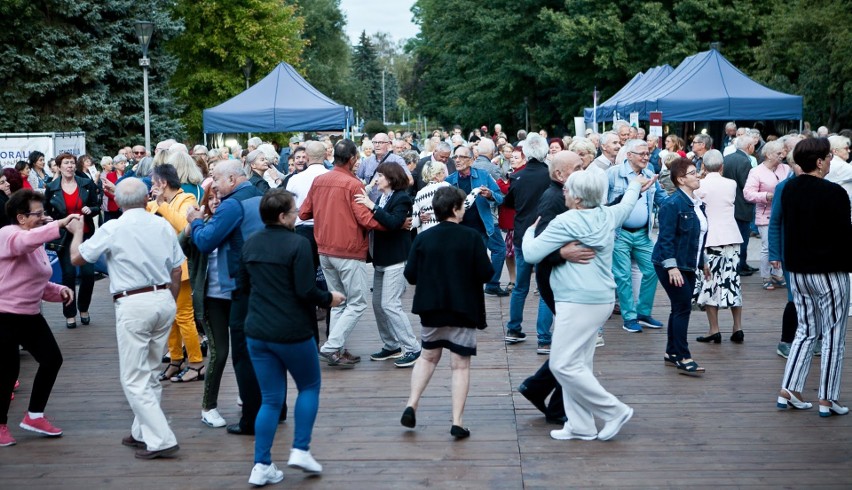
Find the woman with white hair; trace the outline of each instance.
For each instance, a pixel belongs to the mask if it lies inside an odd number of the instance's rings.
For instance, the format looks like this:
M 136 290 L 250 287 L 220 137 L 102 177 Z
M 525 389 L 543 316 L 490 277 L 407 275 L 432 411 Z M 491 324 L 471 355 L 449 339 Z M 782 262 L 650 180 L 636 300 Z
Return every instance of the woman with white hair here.
M 641 191 L 654 182 L 639 176 L 632 181 L 619 204 L 612 206 L 604 206 L 608 187 L 606 176 L 599 168 L 592 166 L 588 170 L 572 173 L 564 185 L 566 206 L 571 210 L 555 217 L 540 235 L 535 236 L 536 221 L 527 230 L 523 239 L 523 252 L 525 260 L 530 263 L 538 263 L 567 243 L 576 241 L 596 252 L 594 258 L 586 264 L 567 262 L 554 268 L 550 278 L 556 303 L 556 312 L 551 346 L 550 369 L 563 388 L 563 397 L 567 421 L 562 429 L 551 431 L 551 437 L 558 440 L 578 439 L 583 440 L 610 440 L 633 415 L 633 410 L 604 389 L 595 377 L 592 367 L 598 328 L 604 323 L 613 311 L 615 294 L 615 283 L 612 272 L 612 255 L 615 233 L 632 211 Z M 603 428 L 598 432 L 595 422 L 595 416 L 605 421 Z
M 278 171 L 279 160 L 280 156 L 273 145 L 269 143 L 260 144 L 257 149 L 263 152 L 266 158 L 268 168 L 263 174 L 264 181 L 266 181 L 270 188 L 278 188 L 282 181 L 282 177 Z
M 448 174 L 447 167 L 443 162 L 431 161 L 425 164 L 421 172 L 422 179 L 426 185 L 416 195 L 414 199 L 412 214 L 412 228 L 417 230 L 418 235 L 438 224 L 438 222 L 434 217 L 434 213 L 432 205 L 432 200 L 435 193 L 439 188 L 451 185 L 445 181 Z M 421 216 L 429 216 L 428 220 L 422 220 Z
M 702 280 L 700 276 L 696 289 L 698 293 L 697 302 L 699 306 L 703 306 L 708 317 L 709 335 L 696 337 L 697 342 L 721 344 L 721 335 L 719 331 L 718 310 L 730 308 L 733 318 L 733 332 L 730 338 L 732 342 L 743 342 L 744 336 L 741 328 L 742 306 L 742 298 L 740 278 L 738 271 L 740 245 L 742 238 L 734 217 L 734 203 L 736 195 L 736 181 L 722 176 L 723 156 L 718 150 L 710 150 L 703 156 L 703 166 L 705 175 L 694 194 L 705 203 L 708 225 L 707 238 L 704 251 L 711 277 Z
M 594 144 L 589 138 L 578 137 L 573 139 L 571 143 L 568 147 L 569 151 L 577 153 L 583 161 L 583 169 L 589 168 L 588 167 L 596 157 L 596 148 Z
M 787 286 L 781 270 L 770 265 L 769 254 L 768 230 L 771 211 L 771 206 L 776 185 L 787 178 L 791 171 L 789 166 L 781 161 L 787 155 L 783 142 L 775 140 L 764 144 L 763 149 L 764 161 L 750 171 L 743 191 L 744 199 L 755 204 L 755 221 L 761 237 L 760 272 L 765 290 L 773 290 L 777 287 Z
M 264 193 L 270 189 L 269 183 L 264 180 L 263 175 L 269 167 L 266 156 L 262 150 L 253 150 L 246 158 L 246 164 L 249 168 L 250 172 L 249 182 L 254 186 L 262 193 Z

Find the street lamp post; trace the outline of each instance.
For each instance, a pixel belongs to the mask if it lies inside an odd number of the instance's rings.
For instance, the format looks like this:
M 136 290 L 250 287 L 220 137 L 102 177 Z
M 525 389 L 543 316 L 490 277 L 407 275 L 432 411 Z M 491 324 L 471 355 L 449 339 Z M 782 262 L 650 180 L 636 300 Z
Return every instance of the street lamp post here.
M 253 62 L 250 57 L 246 57 L 244 65 L 242 69 L 245 77 L 246 83 L 246 90 L 250 89 L 250 77 L 253 67 Z M 251 133 L 248 133 L 248 137 L 250 140 L 252 136 Z
M 385 78 L 386 70 L 383 69 L 382 74 L 382 120 L 383 124 L 387 124 L 386 114 L 385 107 Z
M 136 32 L 142 52 L 142 58 L 138 61 L 143 70 L 144 109 L 145 139 L 145 144 L 146 152 L 150 153 L 151 146 L 150 141 L 150 124 L 149 101 L 148 76 L 148 69 L 150 65 L 150 60 L 148 57 L 148 49 L 154 29 L 154 24 L 149 21 L 137 21 L 135 25 Z

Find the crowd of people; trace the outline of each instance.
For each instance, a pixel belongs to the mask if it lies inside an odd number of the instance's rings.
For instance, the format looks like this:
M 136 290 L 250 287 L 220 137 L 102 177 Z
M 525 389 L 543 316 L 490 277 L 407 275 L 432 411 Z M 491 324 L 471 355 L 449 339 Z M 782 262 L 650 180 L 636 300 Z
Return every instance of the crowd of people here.
M 708 134 L 694 134 L 689 145 L 675 133 L 660 139 L 620 120 L 607 132 L 560 138 L 520 130 L 512 142 L 500 126 L 436 131 L 419 141 L 413 133 L 366 135 L 361 141 L 293 138 L 282 149 L 255 136 L 242 147 L 209 149 L 168 140 L 158 143 L 151 156 L 143 146 L 123 148 L 115 157 L 62 154 L 50 160 L 37 151 L 0 175 L 0 202 L 5 206 L 0 231 L 0 313 L 0 364 L 0 447 L 16 443 L 6 423 L 19 371 L 19 346 L 28 350 L 39 365 L 22 428 L 52 437 L 63 433 L 43 416 L 62 359 L 60 349 L 40 311 L 42 300 L 62 302 L 67 329 L 90 324 L 96 261 L 103 259 L 115 308 L 121 383 L 134 415 L 130 434 L 121 441 L 144 460 L 173 456 L 180 448 L 160 405 L 161 383 L 204 382 L 200 419 L 206 426 L 256 438 L 250 484 L 279 483 L 284 474 L 272 461 L 271 450 L 278 422 L 287 418 L 287 372 L 296 380 L 295 431 L 288 465 L 313 474 L 323 470 L 309 450 L 321 386 L 321 363 L 333 369 L 354 369 L 361 360 L 346 344 L 370 303 L 376 320 L 377 348 L 368 359 L 411 369 L 411 390 L 400 424 L 414 429 L 420 400 L 446 348 L 452 372 L 452 437 L 460 439 L 471 436 L 463 420 L 478 329 L 486 328 L 485 295 L 508 298 L 507 345 L 525 342 L 524 309 L 534 291 L 536 352 L 550 358 L 517 389 L 560 429 L 551 431 L 553 439 L 606 440 L 615 437 L 634 411 L 603 388 L 591 369 L 596 348 L 605 346 L 603 324 L 618 313 L 626 334 L 668 328 L 663 362 L 692 377 L 706 373 L 688 348 L 688 328 L 694 303 L 706 312 L 710 330 L 695 341 L 720 345 L 719 308 L 732 310 L 731 342 L 744 343 L 742 277 L 759 271 L 763 290 L 788 289 L 777 353 L 788 360 L 777 399 L 778 408 L 811 409 L 802 392 L 812 356 L 822 355 L 819 415 L 847 414 L 839 399 L 852 266 L 840 248 L 852 237 L 852 171 L 849 132 L 764 138 L 760 131 L 730 124 L 718 150 Z M 242 405 L 240 420 L 229 424 L 218 411 L 219 389 L 230 354 Z M 658 282 L 671 301 L 667 323 L 651 316 Z M 753 234 L 761 238 L 760 268 L 747 265 L 747 245 Z M 415 286 L 412 311 L 421 325 L 413 326 L 401 300 L 409 284 Z M 56 252 L 63 284 L 51 283 L 47 249 Z

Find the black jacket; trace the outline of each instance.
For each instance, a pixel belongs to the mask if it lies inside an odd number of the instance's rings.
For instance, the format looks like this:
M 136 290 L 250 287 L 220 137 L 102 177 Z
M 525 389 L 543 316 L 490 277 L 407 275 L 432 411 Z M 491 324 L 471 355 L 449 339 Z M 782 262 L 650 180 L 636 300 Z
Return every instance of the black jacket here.
M 242 259 L 240 268 L 242 292 L 248 295 L 248 314 L 245 321 L 245 336 L 276 343 L 294 343 L 313 338 L 316 324 L 315 306 L 329 307 L 331 303 L 331 293 L 316 288 L 316 275 L 309 241 L 292 230 L 279 225 L 268 225 L 247 239 L 242 248 Z
M 375 266 L 387 266 L 404 262 L 408 257 L 411 245 L 411 235 L 410 231 L 402 229 L 405 220 L 412 215 L 412 200 L 405 190 L 400 190 L 393 193 L 383 208 L 375 207 L 374 219 L 388 229 L 385 231 L 373 230 L 373 246 L 372 261 Z
M 84 206 L 90 207 L 91 213 L 84 217 L 84 222 L 87 228 L 93 233 L 95 229 L 93 218 L 100 214 L 102 202 L 98 188 L 91 179 L 79 175 L 75 175 L 75 180 L 79 189 L 80 194 L 80 198 Z M 45 200 L 44 205 L 46 214 L 50 216 L 55 220 L 64 219 L 67 215 L 67 211 L 65 201 L 61 187 L 62 177 L 57 177 L 45 185 Z M 65 232 L 63 228 L 63 237 Z
M 539 200 L 538 214 L 541 218 L 535 230 L 535 236 L 539 235 L 555 217 L 567 211 L 562 184 L 551 180 L 550 185 Z M 535 267 L 536 281 L 539 288 L 540 296 L 553 313 L 555 313 L 555 299 L 549 281 L 550 275 L 554 267 L 565 262 L 559 254 L 557 249 Z
M 847 249 L 852 241 L 852 229 L 849 197 L 843 188 L 837 184 L 809 175 L 801 175 L 786 183 L 781 197 L 784 267 L 790 272 L 811 274 L 837 272 L 852 272 L 852 256 Z
M 549 170 L 546 164 L 534 159 L 530 159 L 523 170 L 509 174 L 510 188 L 504 200 L 503 205 L 516 210 L 514 225 L 514 243 L 516 248 L 520 248 L 523 236 L 529 226 L 534 222 L 537 217 L 539 200 L 550 184 Z
M 473 229 L 448 221 L 444 221 L 420 234 L 414 239 L 404 273 L 408 283 L 416 285 L 412 308 L 412 312 L 421 316 L 422 325 L 431 327 L 450 326 L 484 329 L 486 325 L 483 285 L 491 279 L 493 269 L 481 236 Z M 432 323 L 435 318 L 441 318 L 437 323 Z
M 752 169 L 751 162 L 746 153 L 741 150 L 736 151 L 724 157 L 723 177 L 736 181 L 737 185 L 735 200 L 735 218 L 740 221 L 751 222 L 754 217 L 754 204 L 745 200 L 743 192 L 749 173 Z
M 431 154 L 420 159 L 411 175 L 415 183 L 411 187 L 414 195 L 427 185 L 422 179 L 422 171 L 426 164 L 432 160 L 432 156 Z M 451 157 L 446 164 L 447 168 L 447 176 L 455 171 L 455 165 L 454 161 Z
M 259 175 L 255 172 L 252 172 L 252 174 L 248 181 L 260 191 L 260 192 L 265 194 L 269 189 L 270 191 L 270 186 L 263 177 Z

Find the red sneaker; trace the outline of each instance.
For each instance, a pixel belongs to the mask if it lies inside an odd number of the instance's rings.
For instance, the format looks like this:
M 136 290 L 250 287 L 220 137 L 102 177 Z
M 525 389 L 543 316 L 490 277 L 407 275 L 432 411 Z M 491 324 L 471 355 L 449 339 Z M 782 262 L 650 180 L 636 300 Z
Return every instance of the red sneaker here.
M 28 413 L 20 424 L 21 428 L 46 435 L 52 437 L 57 437 L 62 435 L 62 430 L 54 426 L 44 417 L 36 419 L 30 419 Z
M 18 380 L 16 380 L 13 390 L 14 391 L 16 391 L 20 386 L 20 381 Z
M 16 440 L 12 437 L 8 429 L 7 424 L 0 424 L 0 447 L 10 446 L 16 444 Z

